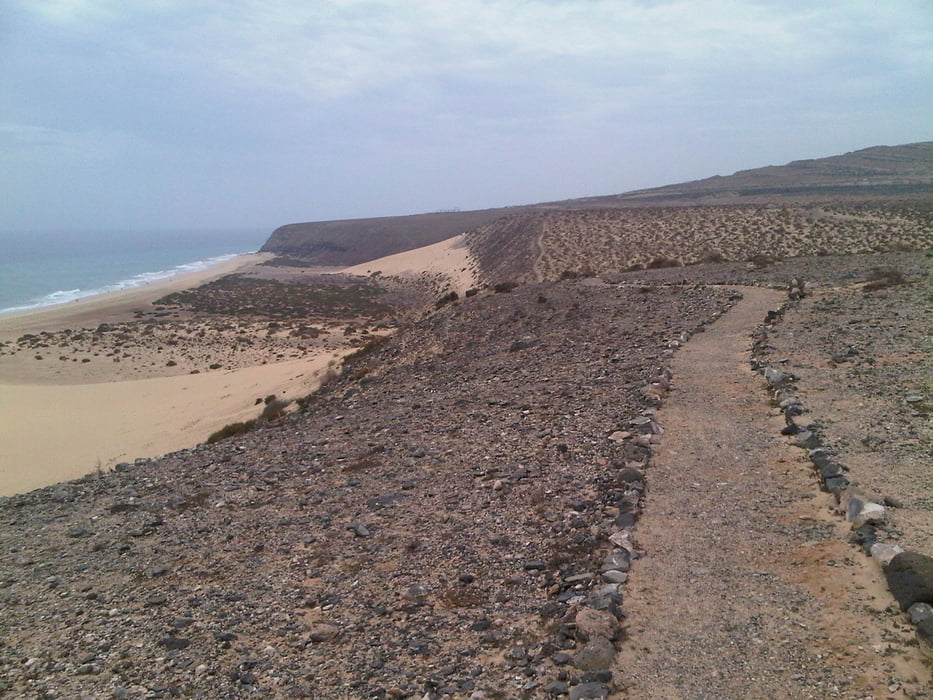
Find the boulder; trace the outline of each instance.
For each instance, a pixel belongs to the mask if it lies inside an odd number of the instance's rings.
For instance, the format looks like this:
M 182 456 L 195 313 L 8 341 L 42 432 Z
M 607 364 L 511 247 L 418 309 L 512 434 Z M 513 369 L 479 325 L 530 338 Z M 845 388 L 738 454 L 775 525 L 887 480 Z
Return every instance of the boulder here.
M 917 552 L 907 551 L 893 557 L 885 570 L 889 589 L 903 610 L 907 610 L 916 603 L 924 603 L 933 604 L 933 557 L 928 556 Z

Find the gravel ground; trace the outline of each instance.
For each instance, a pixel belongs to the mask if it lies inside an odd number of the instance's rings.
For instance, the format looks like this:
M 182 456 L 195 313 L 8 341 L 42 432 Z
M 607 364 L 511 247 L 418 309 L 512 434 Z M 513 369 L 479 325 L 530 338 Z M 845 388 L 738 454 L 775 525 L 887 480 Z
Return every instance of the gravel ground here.
M 523 287 L 510 293 L 478 295 L 447 307 L 359 359 L 307 404 L 306 411 L 236 439 L 0 501 L 0 600 L 4 613 L 0 652 L 0 695 L 22 698 L 304 697 L 308 698 L 545 697 L 547 685 L 585 680 L 564 658 L 578 646 L 571 622 L 597 578 L 622 493 L 614 475 L 628 461 L 644 460 L 645 451 L 606 439 L 646 407 L 640 390 L 668 354 L 669 341 L 688 335 L 733 303 L 731 292 L 703 288 L 637 289 L 569 282 Z
M 627 588 L 628 638 L 616 668 L 626 690 L 614 697 L 677 698 L 932 698 L 929 666 L 925 666 L 912 631 L 885 590 L 880 569 L 846 541 L 847 526 L 832 513 L 832 497 L 821 494 L 807 461 L 779 434 L 784 422 L 770 405 L 761 378 L 748 369 L 749 332 L 786 299 L 775 291 L 747 289 L 745 299 L 706 333 L 696 336 L 675 356 L 673 391 L 658 416 L 665 431 L 649 471 L 647 505 L 637 531 L 637 544 L 644 556 L 636 562 Z

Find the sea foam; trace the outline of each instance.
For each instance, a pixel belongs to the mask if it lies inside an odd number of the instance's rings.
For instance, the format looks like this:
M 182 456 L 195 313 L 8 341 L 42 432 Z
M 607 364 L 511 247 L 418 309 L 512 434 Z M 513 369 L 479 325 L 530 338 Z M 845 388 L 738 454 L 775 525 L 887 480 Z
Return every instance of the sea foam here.
M 0 309 L 0 314 L 30 310 L 63 304 L 99 295 L 140 287 L 158 281 L 188 273 L 206 270 L 230 260 L 245 253 L 231 253 L 212 257 L 178 265 L 169 269 L 140 273 L 114 283 L 90 289 L 81 289 L 59 290 L 37 298 L 24 305 L 16 306 Z

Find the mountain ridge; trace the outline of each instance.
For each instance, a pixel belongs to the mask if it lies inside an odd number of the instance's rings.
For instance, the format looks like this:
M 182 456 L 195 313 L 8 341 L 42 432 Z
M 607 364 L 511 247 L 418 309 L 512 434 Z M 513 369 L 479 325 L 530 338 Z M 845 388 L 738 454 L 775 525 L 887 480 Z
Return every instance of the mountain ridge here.
M 286 224 L 275 229 L 260 251 L 299 258 L 311 264 L 340 266 L 353 265 L 438 242 L 488 225 L 503 218 L 557 210 L 631 209 L 642 207 L 677 207 L 711 205 L 809 203 L 829 199 L 836 201 L 923 200 L 933 197 L 933 141 L 894 146 L 876 146 L 826 158 L 797 160 L 782 166 L 772 165 L 699 180 L 613 195 L 597 196 L 490 209 Z

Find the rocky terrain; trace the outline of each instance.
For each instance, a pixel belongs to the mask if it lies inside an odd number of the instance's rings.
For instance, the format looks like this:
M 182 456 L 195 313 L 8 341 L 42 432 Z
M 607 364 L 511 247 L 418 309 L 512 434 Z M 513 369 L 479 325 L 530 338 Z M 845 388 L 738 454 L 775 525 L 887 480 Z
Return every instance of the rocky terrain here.
M 931 486 L 933 211 L 928 198 L 901 198 L 637 208 L 545 207 L 483 222 L 465 236 L 470 252 L 456 268 L 476 285 L 459 295 L 438 274 L 367 276 L 323 275 L 300 250 L 283 250 L 274 263 L 160 299 L 131 321 L 8 339 L 0 347 L 0 371 L 15 374 L 54 360 L 80 381 L 93 381 L 96 364 L 127 366 L 125 379 L 243 367 L 351 345 L 356 350 L 297 411 L 220 441 L 0 500 L 0 698 L 186 698 L 471 699 L 770 697 L 909 700 L 933 697 L 933 492 Z M 843 188 L 852 177 L 922 188 L 927 147 L 853 153 L 841 161 L 793 164 Z M 761 193 L 776 172 L 742 174 Z
M 377 351 L 362 356 L 309 403 L 305 412 L 237 439 L 0 501 L 2 519 L 3 691 L 11 697 L 314 697 L 419 697 L 430 691 L 461 697 L 483 690 L 487 697 L 540 696 L 547 684 L 579 680 L 580 671 L 565 665 L 579 643 L 569 623 L 586 597 L 601 594 L 610 608 L 618 599 L 593 575 L 612 548 L 605 539 L 614 520 L 638 507 L 638 487 L 629 475 L 648 455 L 643 447 L 612 442 L 607 437 L 630 426 L 645 406 L 640 390 L 661 364 L 671 341 L 690 334 L 728 306 L 733 293 L 701 288 L 666 289 L 649 295 L 630 288 L 561 283 L 473 297 L 404 331 Z

